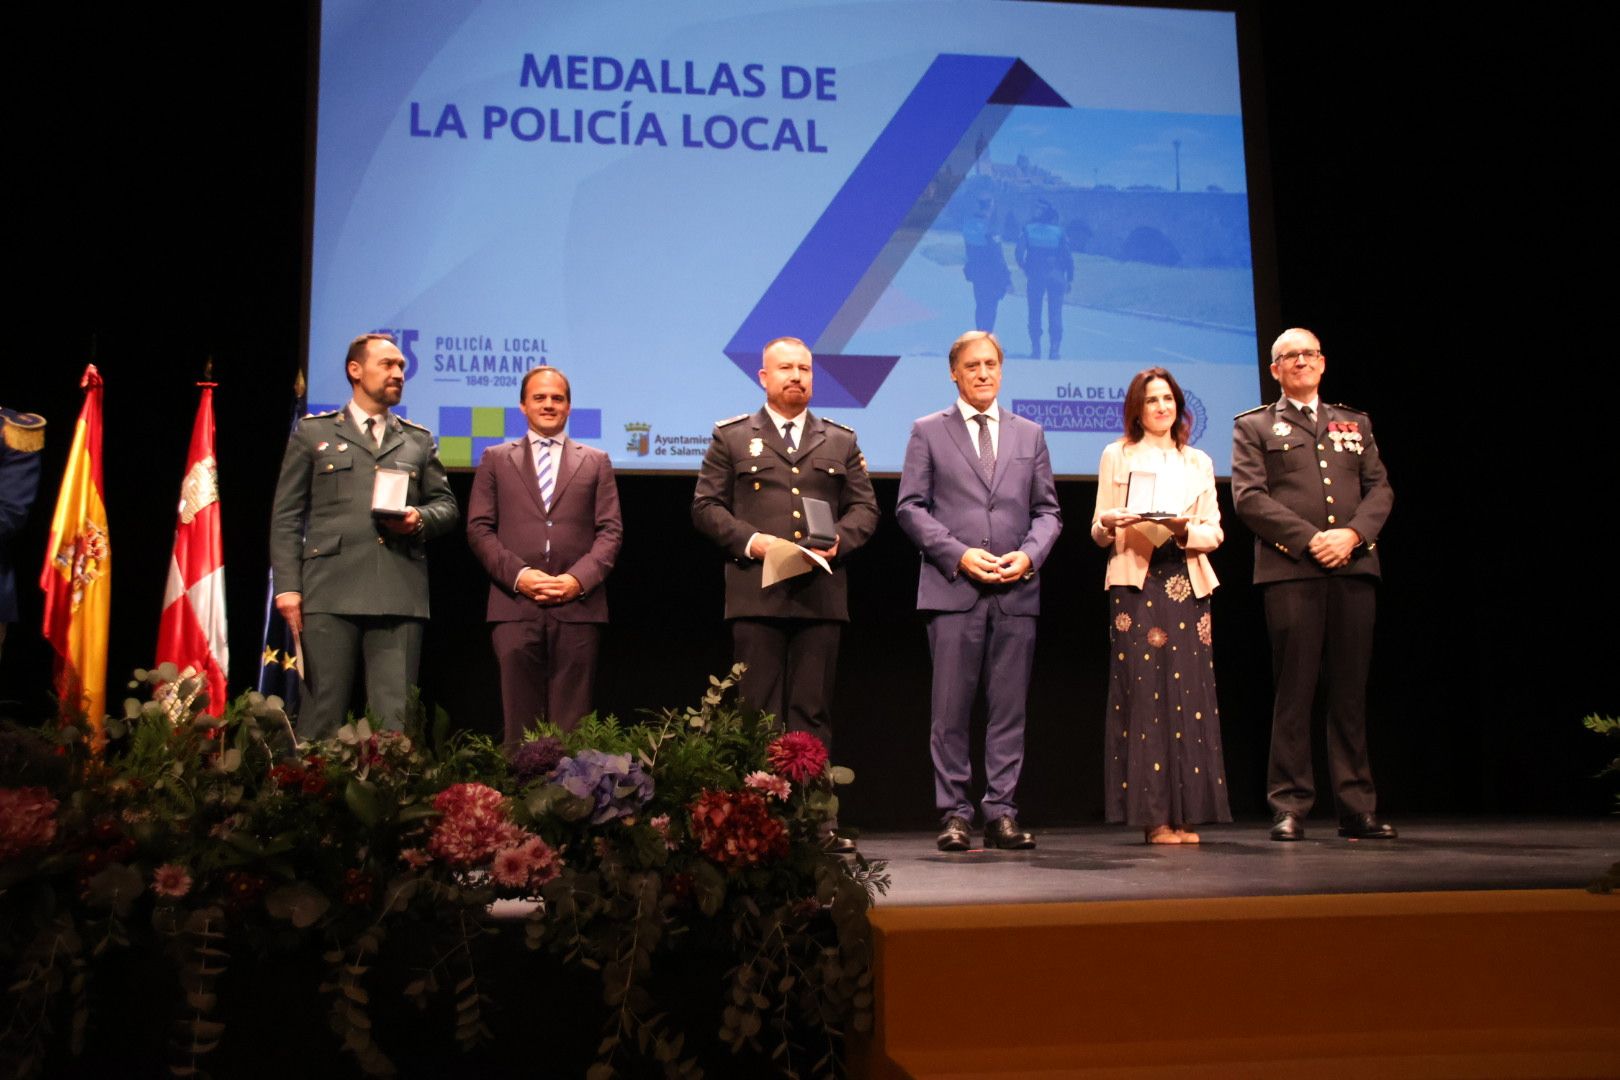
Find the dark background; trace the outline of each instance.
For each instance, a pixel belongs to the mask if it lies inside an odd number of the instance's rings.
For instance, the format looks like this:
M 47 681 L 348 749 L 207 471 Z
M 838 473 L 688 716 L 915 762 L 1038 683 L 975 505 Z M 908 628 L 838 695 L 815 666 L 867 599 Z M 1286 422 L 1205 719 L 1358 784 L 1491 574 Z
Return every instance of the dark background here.
M 1538 358 L 1482 337 L 1515 254 L 1508 199 L 1489 180 L 1520 158 L 1481 159 L 1477 99 L 1506 80 L 1533 81 L 1451 13 L 1374 5 L 1257 3 L 1241 11 L 1262 348 L 1287 324 L 1314 328 L 1330 357 L 1323 393 L 1372 413 L 1398 500 L 1381 544 L 1385 573 L 1372 691 L 1371 747 L 1384 814 L 1601 812 L 1608 798 L 1592 775 L 1608 756 L 1578 718 L 1617 707 L 1609 673 L 1612 572 L 1603 527 L 1578 521 L 1553 566 L 1547 524 L 1527 509 L 1559 468 L 1538 451 L 1541 396 L 1509 402 L 1474 379 L 1492 363 L 1528 364 L 1539 396 Z M 11 556 L 18 565 L 24 611 L 0 659 L 0 696 L 31 717 L 48 714 L 50 651 L 39 638 L 40 593 L 33 584 L 79 402 L 78 375 L 92 357 L 106 378 L 105 475 L 115 565 L 109 699 L 115 709 L 128 670 L 150 663 L 175 518 L 176 495 L 205 358 L 214 358 L 234 690 L 255 681 L 265 598 L 266 524 L 300 351 L 310 62 L 309 12 L 289 4 L 220 9 L 219 22 L 124 7 L 37 15 L 18 35 L 13 75 L 34 86 L 27 107 L 12 111 L 13 301 L 0 401 L 51 420 L 40 499 Z M 927 746 L 929 658 L 914 601 L 916 555 L 891 520 L 896 482 L 877 481 L 885 524 L 849 569 L 852 605 L 836 701 L 837 757 L 858 771 L 843 819 L 867 827 L 928 827 L 934 820 Z M 609 588 L 614 614 L 603 659 L 600 705 L 626 718 L 642 707 L 686 704 L 729 662 L 718 557 L 689 527 L 690 478 L 621 476 L 627 541 Z M 1068 528 L 1047 565 L 1022 798 L 1028 824 L 1099 821 L 1102 727 L 1107 671 L 1103 555 L 1086 536 L 1096 485 L 1069 481 L 1059 486 Z M 1270 661 L 1258 595 L 1249 583 L 1252 547 L 1221 486 L 1227 543 L 1216 555 L 1216 654 L 1232 805 L 1239 818 L 1262 818 Z M 465 727 L 500 732 L 494 664 L 482 619 L 485 579 L 458 534 L 433 546 L 433 611 L 423 672 L 424 691 Z M 690 348 L 646 326 L 648 363 Z M 739 380 L 736 399 L 713 404 L 716 417 L 757 406 L 759 396 Z M 1534 119 L 1505 117 L 1528 146 Z M 387 64 L 381 54 L 341 58 L 342 63 Z M 311 361 L 338 364 L 343 341 Z M 464 506 L 471 475 L 452 478 Z

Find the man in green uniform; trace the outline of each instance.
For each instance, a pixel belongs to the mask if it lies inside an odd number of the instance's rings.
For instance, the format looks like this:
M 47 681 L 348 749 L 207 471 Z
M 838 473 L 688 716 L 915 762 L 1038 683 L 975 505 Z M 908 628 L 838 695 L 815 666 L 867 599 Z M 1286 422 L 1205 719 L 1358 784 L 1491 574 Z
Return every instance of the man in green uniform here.
M 410 686 L 416 682 L 429 603 L 425 541 L 453 529 L 458 509 L 430 431 L 389 411 L 401 400 L 406 361 L 389 334 L 364 334 L 350 343 L 344 365 L 354 396 L 341 410 L 304 417 L 288 441 L 274 500 L 270 544 L 278 610 L 302 642 L 307 696 L 299 720 L 299 737 L 318 740 L 333 733 L 345 717 L 353 688 L 357 657 L 364 657 L 366 704 L 389 726 L 399 725 Z M 373 512 L 374 484 L 383 469 L 404 472 L 407 492 L 402 515 Z

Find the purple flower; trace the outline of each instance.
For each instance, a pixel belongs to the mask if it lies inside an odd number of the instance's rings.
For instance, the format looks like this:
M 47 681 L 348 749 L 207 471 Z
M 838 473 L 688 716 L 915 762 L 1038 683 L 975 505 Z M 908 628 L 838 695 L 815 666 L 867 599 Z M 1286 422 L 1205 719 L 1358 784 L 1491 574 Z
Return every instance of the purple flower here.
M 561 742 L 555 737 L 546 736 L 523 743 L 510 757 L 511 768 L 520 786 L 525 786 L 533 781 L 550 773 L 565 756 Z
M 653 781 L 627 753 L 616 755 L 586 749 L 571 757 L 563 757 L 555 769 L 554 781 L 575 797 L 592 801 L 594 808 L 589 818 L 590 824 L 601 824 L 633 814 L 650 799 L 653 793 Z

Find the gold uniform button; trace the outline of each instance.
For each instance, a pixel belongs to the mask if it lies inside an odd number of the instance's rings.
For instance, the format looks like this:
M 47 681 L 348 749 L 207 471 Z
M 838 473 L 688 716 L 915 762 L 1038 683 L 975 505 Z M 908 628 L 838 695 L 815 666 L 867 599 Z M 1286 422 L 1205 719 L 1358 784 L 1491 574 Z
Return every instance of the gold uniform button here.
M 1329 525 L 1336 524 L 1336 517 L 1330 514 L 1327 518 L 1327 521 Z
M 384 537 L 379 536 L 377 542 L 381 545 L 386 542 Z
M 802 532 L 796 530 L 794 533 L 795 540 L 802 539 Z
M 790 488 L 793 495 L 799 495 L 801 490 L 797 487 Z
M 326 471 L 331 471 L 334 469 L 334 465 L 331 463 L 326 464 Z
M 761 489 L 761 485 L 759 481 L 755 481 L 753 485 L 753 489 L 757 491 Z
M 1326 448 L 1324 444 L 1317 444 L 1317 449 L 1320 451 L 1325 451 Z
M 830 466 L 828 469 L 829 474 L 832 475 L 836 474 L 836 468 Z
M 1284 443 L 1282 447 L 1282 451 L 1288 451 L 1290 448 L 1290 444 Z
M 1321 459 L 1319 463 L 1321 468 L 1328 468 L 1328 463 L 1325 459 Z
M 1333 496 L 1328 495 L 1325 500 L 1327 504 L 1333 504 L 1335 500 Z
M 756 465 L 751 467 L 751 472 L 757 472 L 758 470 L 758 466 Z
M 1323 481 L 1324 485 L 1332 485 L 1332 478 L 1324 476 Z
M 794 519 L 798 519 L 802 517 L 801 511 L 796 510 L 792 511 L 792 516 Z
M 791 472 L 796 475 L 801 472 L 798 466 L 791 467 Z

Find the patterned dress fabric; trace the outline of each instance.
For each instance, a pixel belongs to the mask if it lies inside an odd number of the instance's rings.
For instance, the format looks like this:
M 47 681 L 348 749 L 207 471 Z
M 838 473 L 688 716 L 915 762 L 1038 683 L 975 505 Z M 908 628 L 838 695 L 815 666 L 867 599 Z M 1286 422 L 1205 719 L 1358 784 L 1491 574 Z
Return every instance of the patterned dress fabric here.
M 1171 541 L 1156 548 L 1142 589 L 1119 585 L 1110 587 L 1111 680 L 1104 734 L 1106 820 L 1143 827 L 1231 821 L 1213 670 L 1210 600 L 1196 598 L 1187 574 L 1185 554 Z

